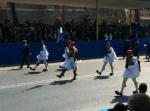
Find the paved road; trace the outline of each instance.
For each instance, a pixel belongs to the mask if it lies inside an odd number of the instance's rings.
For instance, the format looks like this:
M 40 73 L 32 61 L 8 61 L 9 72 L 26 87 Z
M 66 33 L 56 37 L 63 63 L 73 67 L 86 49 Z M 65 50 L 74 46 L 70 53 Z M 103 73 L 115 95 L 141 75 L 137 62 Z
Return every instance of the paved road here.
M 43 64 L 36 70 L 38 71 L 33 72 L 26 68 L 19 71 L 18 66 L 10 67 L 0 68 L 0 111 L 96 111 L 103 107 L 109 107 L 113 106 L 116 102 L 122 102 L 126 103 L 128 98 L 132 93 L 134 86 L 131 80 L 127 82 L 127 87 L 125 90 L 125 96 L 121 98 L 115 96 L 114 91 L 120 89 L 122 80 L 122 72 L 124 67 L 125 61 L 123 60 L 118 60 L 114 63 L 115 67 L 115 75 L 111 77 L 108 76 L 110 69 L 109 65 L 101 77 L 95 73 L 95 70 L 100 68 L 103 62 L 99 59 L 95 59 L 93 60 L 87 60 L 79 62 L 78 76 L 76 81 L 72 82 L 70 80 L 73 76 L 71 71 L 67 72 L 64 78 L 58 79 L 55 75 L 61 73 L 57 69 L 61 63 L 57 63 L 49 64 L 49 72 L 42 72 Z M 150 62 L 144 62 L 144 59 L 141 59 L 142 72 L 141 75 L 138 79 L 139 82 L 146 82 L 150 87 L 150 73 L 149 75 L 150 69 Z M 150 90 L 148 90 L 148 94 L 150 95 Z

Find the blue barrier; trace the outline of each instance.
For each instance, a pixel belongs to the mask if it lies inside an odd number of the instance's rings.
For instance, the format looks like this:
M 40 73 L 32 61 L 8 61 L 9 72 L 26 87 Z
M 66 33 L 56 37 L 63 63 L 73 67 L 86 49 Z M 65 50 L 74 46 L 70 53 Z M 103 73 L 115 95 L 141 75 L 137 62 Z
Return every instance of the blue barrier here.
M 22 44 L 20 43 L 1 43 L 0 46 L 0 65 L 6 65 L 17 64 L 21 63 L 22 51 Z M 104 50 L 106 41 L 81 41 L 77 42 L 76 46 L 79 50 L 79 58 L 84 59 L 82 58 L 86 59 L 102 57 L 104 56 Z M 61 61 L 63 60 L 62 55 L 64 51 L 64 47 L 58 47 L 58 45 L 54 42 L 47 42 L 46 45 L 50 54 L 49 57 L 49 62 L 54 61 Z M 32 54 L 30 59 L 31 63 L 35 63 L 36 59 L 36 55 L 39 53 L 39 49 L 40 49 L 39 43 L 30 43 L 29 46 L 30 44 L 31 52 L 34 54 Z M 122 40 L 113 40 L 112 42 L 112 46 L 113 46 L 117 54 L 118 55 L 122 55 L 123 51 L 123 47 L 124 41 Z M 144 54 L 145 51 L 143 45 L 144 47 L 144 43 L 149 39 L 140 39 L 140 53 L 143 54 Z

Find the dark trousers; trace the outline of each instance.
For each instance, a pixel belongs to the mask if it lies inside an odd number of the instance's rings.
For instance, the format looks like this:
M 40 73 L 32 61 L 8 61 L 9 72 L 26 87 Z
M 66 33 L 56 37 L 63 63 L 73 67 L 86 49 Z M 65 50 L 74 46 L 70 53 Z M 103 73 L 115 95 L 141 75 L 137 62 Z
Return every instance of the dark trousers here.
M 20 67 L 24 67 L 23 66 L 26 62 L 28 68 L 30 66 L 29 57 L 30 56 L 23 56 L 22 61 L 22 63 Z
M 125 58 L 127 56 L 127 52 L 128 48 L 124 48 L 123 53 L 123 58 Z
M 140 50 L 136 49 L 134 51 L 134 56 L 136 56 L 139 60 L 139 51 Z

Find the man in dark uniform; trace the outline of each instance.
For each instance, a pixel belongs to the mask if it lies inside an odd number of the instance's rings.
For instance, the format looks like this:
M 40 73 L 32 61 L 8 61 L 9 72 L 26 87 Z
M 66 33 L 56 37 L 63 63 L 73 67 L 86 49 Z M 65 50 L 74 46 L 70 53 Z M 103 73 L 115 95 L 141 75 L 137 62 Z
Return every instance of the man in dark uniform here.
M 123 60 L 126 56 L 126 54 L 130 47 L 130 42 L 128 38 L 127 37 L 124 41 L 124 45 L 123 54 Z
M 146 57 L 145 57 L 149 62 L 150 56 L 150 42 L 146 42 L 146 44 L 144 44 L 144 47 L 146 51 Z
M 139 46 L 140 44 L 138 38 L 136 36 L 135 40 L 132 41 L 132 48 L 134 56 L 136 56 L 139 60 Z
M 23 68 L 24 63 L 27 63 L 27 68 L 31 67 L 30 66 L 29 59 L 30 53 L 30 49 L 27 43 L 27 40 L 23 40 L 23 49 L 22 54 L 23 52 L 22 57 L 22 63 L 20 67 L 21 68 Z

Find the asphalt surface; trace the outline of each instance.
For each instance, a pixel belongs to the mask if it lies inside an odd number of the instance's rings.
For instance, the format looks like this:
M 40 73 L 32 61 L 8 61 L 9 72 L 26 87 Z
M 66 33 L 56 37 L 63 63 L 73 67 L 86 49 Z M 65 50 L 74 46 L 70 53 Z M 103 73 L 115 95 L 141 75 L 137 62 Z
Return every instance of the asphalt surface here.
M 20 71 L 19 66 L 7 67 L 0 68 L 0 111 L 97 111 L 103 107 L 111 107 L 118 102 L 126 103 L 128 101 L 128 97 L 133 94 L 131 92 L 135 90 L 134 85 L 130 79 L 127 83 L 127 86 L 124 92 L 124 97 L 117 97 L 114 92 L 116 90 L 120 90 L 121 85 L 122 81 L 122 74 L 125 64 L 125 60 L 118 60 L 114 62 L 115 72 L 114 76 L 109 76 L 110 70 L 109 64 L 103 74 L 100 76 L 95 73 L 96 69 L 100 69 L 103 63 L 103 59 L 94 59 L 92 60 L 78 61 L 78 75 L 76 81 L 71 81 L 73 75 L 72 71 L 68 71 L 62 79 L 57 78 L 56 75 L 60 73 L 58 69 L 61 63 L 49 63 L 48 72 L 42 72 L 44 65 L 39 66 L 36 71 L 31 71 L 24 66 Z M 140 77 L 137 79 L 139 83 L 146 82 L 150 87 L 150 62 L 146 62 L 141 56 L 141 63 L 142 71 Z M 149 88 L 147 94 L 150 95 L 150 91 Z

